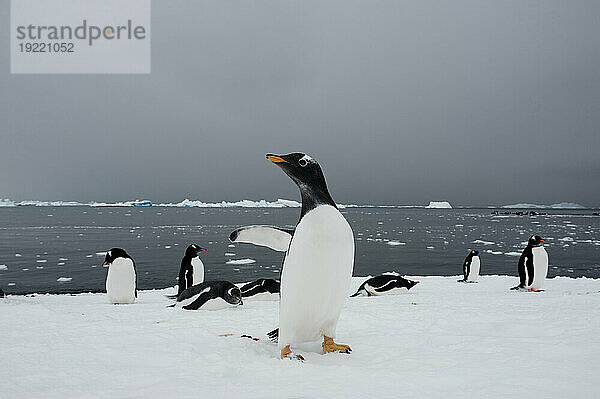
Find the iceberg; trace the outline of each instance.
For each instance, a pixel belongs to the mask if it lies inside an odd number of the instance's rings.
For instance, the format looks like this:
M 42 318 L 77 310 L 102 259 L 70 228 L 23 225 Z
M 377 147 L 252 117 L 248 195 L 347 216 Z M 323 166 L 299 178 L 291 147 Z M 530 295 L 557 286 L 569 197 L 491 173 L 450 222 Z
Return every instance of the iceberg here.
M 12 201 L 8 199 L 0 199 L 0 207 L 13 207 L 17 205 Z
M 452 209 L 452 207 L 450 203 L 446 201 L 430 201 L 429 205 L 424 208 L 431 209 Z

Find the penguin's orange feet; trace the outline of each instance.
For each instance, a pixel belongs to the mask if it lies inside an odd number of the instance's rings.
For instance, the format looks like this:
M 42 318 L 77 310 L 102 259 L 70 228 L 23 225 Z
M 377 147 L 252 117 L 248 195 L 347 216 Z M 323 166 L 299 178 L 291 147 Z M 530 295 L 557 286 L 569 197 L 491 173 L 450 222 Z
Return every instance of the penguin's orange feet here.
M 304 360 L 303 356 L 302 356 L 298 354 L 294 354 L 290 348 L 290 345 L 285 346 L 281 351 L 281 359 L 295 359 L 303 361 Z
M 340 344 L 336 344 L 331 337 L 324 336 L 324 340 L 322 345 L 323 351 L 324 353 L 337 352 L 335 351 L 342 353 L 349 353 L 352 351 L 349 345 Z
M 532 292 L 541 292 L 545 290 L 537 289 L 531 289 L 531 288 L 527 291 Z

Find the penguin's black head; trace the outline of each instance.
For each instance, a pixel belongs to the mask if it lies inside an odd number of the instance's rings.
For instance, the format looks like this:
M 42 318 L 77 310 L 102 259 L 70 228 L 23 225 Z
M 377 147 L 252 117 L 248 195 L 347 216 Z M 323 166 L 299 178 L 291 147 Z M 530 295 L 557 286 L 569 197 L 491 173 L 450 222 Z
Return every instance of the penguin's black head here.
M 272 279 L 264 279 L 262 283 L 263 287 L 270 293 L 272 294 L 279 293 L 280 291 L 280 284 L 281 283 L 276 280 Z
M 299 186 L 306 185 L 325 184 L 325 180 L 320 166 L 317 161 L 305 154 L 301 153 L 292 153 L 284 155 L 267 154 L 266 158 L 277 165 Z
M 479 255 L 479 251 L 477 250 L 472 250 L 471 253 L 472 256 L 477 256 Z
M 195 244 L 192 244 L 187 247 L 185 256 L 192 258 L 199 256 L 200 252 L 208 251 L 206 249 L 199 246 Z
M 318 162 L 306 154 L 300 153 L 291 153 L 284 155 L 267 154 L 266 158 L 280 167 L 298 186 L 301 192 L 303 200 L 311 200 L 317 203 L 323 203 L 336 206 L 328 191 L 326 182 L 321 168 Z
M 540 237 L 541 236 L 536 235 L 529 237 L 528 245 L 534 247 L 539 246 L 542 244 L 540 243 L 546 241 Z
M 223 299 L 229 303 L 233 305 L 243 305 L 241 292 L 239 288 L 232 284 L 227 288 L 226 287 L 225 293 Z
M 106 254 L 104 262 L 101 266 L 107 266 L 111 264 L 115 259 L 120 258 L 127 258 L 131 259 L 131 257 L 127 254 L 125 250 L 121 248 L 111 248 Z

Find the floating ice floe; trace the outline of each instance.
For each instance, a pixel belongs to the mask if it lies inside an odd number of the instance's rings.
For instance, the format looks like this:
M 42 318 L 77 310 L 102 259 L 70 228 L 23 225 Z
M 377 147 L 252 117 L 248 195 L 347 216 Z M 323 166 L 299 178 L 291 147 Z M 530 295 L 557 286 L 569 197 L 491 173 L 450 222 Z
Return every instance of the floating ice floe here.
M 55 281 L 60 282 L 69 282 L 73 279 L 70 277 L 60 277 Z
M 405 242 L 395 241 L 389 241 L 388 240 L 387 245 L 394 246 L 406 245 L 406 243 Z
M 8 269 L 7 265 L 3 264 L 0 264 L 0 270 L 6 270 Z
M 482 240 L 480 240 L 479 239 L 472 242 L 475 244 L 490 245 L 491 245 L 495 244 L 495 242 L 491 242 Z
M 505 255 L 512 256 L 519 256 L 522 254 L 518 252 L 514 252 L 514 251 L 512 252 L 506 252 Z
M 232 264 L 236 265 L 243 264 L 248 264 L 255 263 L 256 261 L 256 260 L 248 258 L 244 258 L 246 259 L 242 259 L 230 260 L 225 263 L 228 264 Z

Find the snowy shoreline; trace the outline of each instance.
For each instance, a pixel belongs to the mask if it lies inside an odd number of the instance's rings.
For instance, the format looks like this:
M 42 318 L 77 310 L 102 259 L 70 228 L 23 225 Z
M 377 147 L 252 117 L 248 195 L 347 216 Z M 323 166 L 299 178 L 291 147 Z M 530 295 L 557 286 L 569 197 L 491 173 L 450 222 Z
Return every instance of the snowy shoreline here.
M 547 281 L 544 293 L 509 292 L 518 279 L 510 276 L 482 276 L 478 284 L 458 284 L 457 277 L 408 277 L 422 282 L 407 294 L 398 296 L 349 298 L 339 321 L 337 341 L 352 345 L 352 355 L 337 354 L 321 355 L 319 342 L 299 345 L 295 349 L 306 357 L 305 363 L 278 359 L 278 347 L 264 339 L 264 333 L 277 326 L 277 302 L 246 301 L 242 307 L 218 311 L 187 311 L 165 307 L 172 302 L 163 296 L 173 289 L 140 291 L 136 304 L 119 306 L 108 305 L 105 294 L 10 296 L 0 301 L 0 311 L 6 327 L 0 345 L 3 361 L 0 373 L 0 392 L 12 398 L 47 397 L 150 397 L 171 396 L 174 391 L 181 397 L 213 397 L 235 394 L 245 398 L 311 397 L 507 397 L 533 391 L 536 397 L 593 397 L 597 392 L 596 376 L 600 366 L 600 279 L 556 277 Z M 366 278 L 354 277 L 351 292 Z M 241 333 L 259 337 L 259 341 L 240 338 Z

